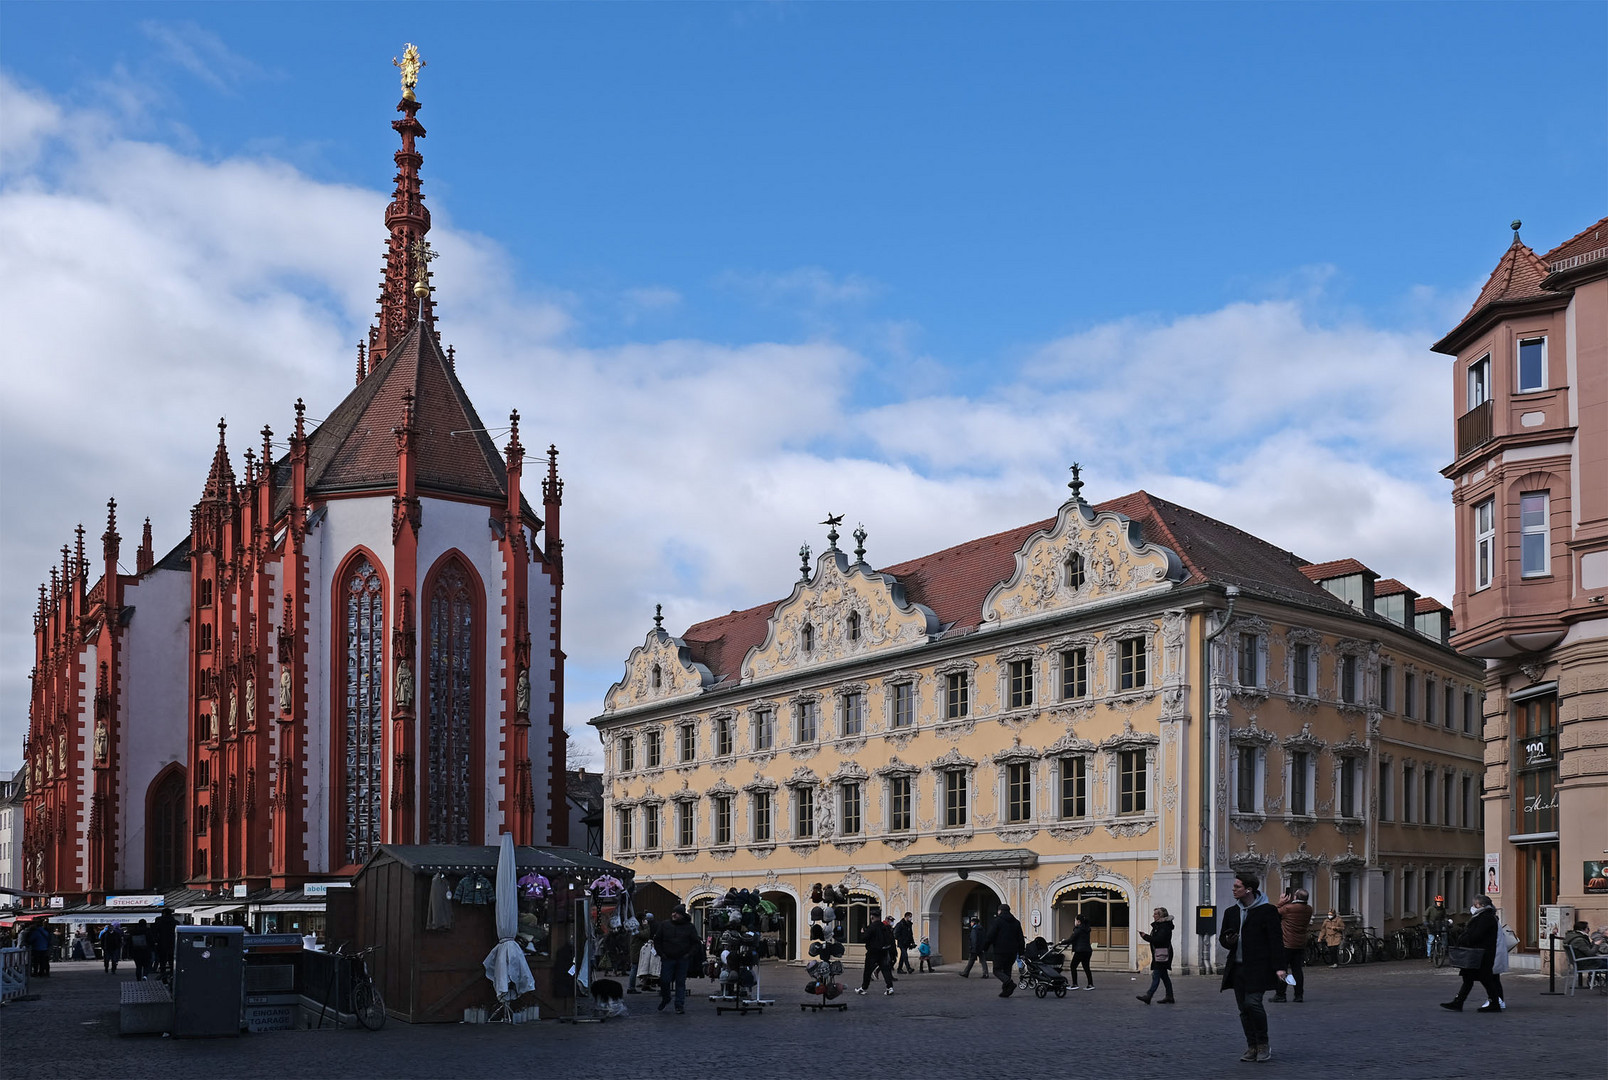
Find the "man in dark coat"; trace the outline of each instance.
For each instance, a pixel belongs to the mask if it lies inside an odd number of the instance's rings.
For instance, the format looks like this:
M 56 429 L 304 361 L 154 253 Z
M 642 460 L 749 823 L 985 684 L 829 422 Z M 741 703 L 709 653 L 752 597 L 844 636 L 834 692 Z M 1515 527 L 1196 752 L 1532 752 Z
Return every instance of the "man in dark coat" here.
M 174 955 L 177 921 L 170 911 L 164 910 L 154 921 L 154 954 L 158 971 L 162 976 L 171 974 Z
M 913 932 L 913 914 L 907 911 L 895 927 L 895 939 L 898 949 L 898 955 L 897 973 L 914 973 L 914 969 L 910 966 L 908 958 L 910 950 L 914 949 L 916 944 Z
M 866 994 L 874 974 L 880 972 L 885 984 L 885 995 L 891 995 L 893 991 L 892 955 L 895 947 L 895 934 L 889 918 L 869 922 L 864 933 L 863 943 L 865 950 L 862 984 L 856 992 L 862 995 Z
M 654 934 L 653 944 L 661 960 L 660 999 L 658 1010 L 662 1011 L 670 1004 L 673 987 L 676 1013 L 684 1013 L 687 975 L 694 956 L 701 950 L 701 940 L 684 906 L 678 904 L 669 918 L 660 922 Z
M 981 917 L 974 918 L 966 931 L 966 939 L 969 945 L 969 955 L 965 969 L 959 973 L 962 977 L 968 977 L 973 965 L 980 962 L 982 967 L 982 976 L 988 977 L 988 959 L 983 954 L 982 944 L 985 932 Z
M 996 976 L 1002 984 L 1001 997 L 1008 997 L 1015 992 L 1016 984 L 1013 977 L 1016 961 L 1025 944 L 1025 935 L 1022 927 L 1007 904 L 1001 904 L 995 919 L 982 943 L 983 950 L 992 949 Z
M 1234 903 L 1225 913 L 1218 941 L 1229 954 L 1220 990 L 1233 989 L 1248 1047 L 1240 1061 L 1267 1062 L 1271 1059 L 1264 994 L 1285 985 L 1286 968 L 1283 958 L 1283 934 L 1279 912 L 1259 890 L 1259 878 L 1248 872 L 1236 874 L 1233 886 Z
M 1475 982 L 1479 982 L 1486 990 L 1489 1000 L 1476 1011 L 1486 1013 L 1499 1013 L 1505 1009 L 1501 979 L 1493 969 L 1499 942 L 1499 919 L 1489 896 L 1480 895 L 1472 906 L 1472 915 L 1458 941 L 1459 948 L 1480 949 L 1481 954 L 1479 967 L 1459 969 L 1463 982 L 1453 1001 L 1440 1003 L 1442 1007 L 1454 1011 L 1460 1011 Z

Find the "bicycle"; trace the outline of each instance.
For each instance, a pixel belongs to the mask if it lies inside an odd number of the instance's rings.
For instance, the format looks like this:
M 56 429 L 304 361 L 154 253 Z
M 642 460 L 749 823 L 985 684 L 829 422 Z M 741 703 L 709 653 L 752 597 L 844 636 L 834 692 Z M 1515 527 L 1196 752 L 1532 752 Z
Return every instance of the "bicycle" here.
M 331 975 L 331 992 L 340 966 L 339 962 L 344 961 L 348 972 L 349 1004 L 361 1027 L 376 1032 L 385 1025 L 386 1011 L 382 995 L 375 984 L 367 959 L 384 946 L 374 945 L 349 953 L 344 943 L 331 953 L 339 960 Z M 330 992 L 326 996 L 325 1009 L 334 995 Z M 320 1025 L 323 1019 L 323 1010 L 320 1011 Z M 337 1005 L 337 1027 L 339 1014 Z

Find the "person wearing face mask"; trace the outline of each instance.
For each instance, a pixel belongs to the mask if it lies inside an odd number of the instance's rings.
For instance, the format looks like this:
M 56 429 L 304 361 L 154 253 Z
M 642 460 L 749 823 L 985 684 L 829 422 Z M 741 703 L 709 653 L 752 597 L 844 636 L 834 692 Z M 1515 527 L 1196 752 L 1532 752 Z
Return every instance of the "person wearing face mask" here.
M 1453 1001 L 1441 1002 L 1441 1007 L 1453 1011 L 1462 1011 L 1463 1005 L 1477 980 L 1485 989 L 1490 999 L 1476 1011 L 1496 1015 L 1504 1010 L 1503 989 L 1500 977 L 1493 969 L 1499 944 L 1500 925 L 1497 913 L 1489 897 L 1481 894 L 1471 908 L 1472 915 L 1458 943 L 1458 950 L 1479 950 L 1479 964 L 1474 967 L 1460 967 L 1461 986 Z
M 1338 967 L 1338 949 L 1344 940 L 1346 928 L 1344 920 L 1331 908 L 1321 926 L 1319 940 L 1329 961 L 1329 968 Z

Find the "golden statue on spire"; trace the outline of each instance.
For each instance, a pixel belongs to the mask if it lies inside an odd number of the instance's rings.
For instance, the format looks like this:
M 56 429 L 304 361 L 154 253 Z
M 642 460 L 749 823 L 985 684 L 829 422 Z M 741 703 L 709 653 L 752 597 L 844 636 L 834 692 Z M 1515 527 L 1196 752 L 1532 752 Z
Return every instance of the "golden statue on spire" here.
M 427 66 L 427 62 L 421 58 L 417 49 L 412 43 L 407 43 L 401 59 L 393 58 L 393 64 L 401 70 L 401 83 L 403 90 L 403 101 L 416 101 L 414 89 L 417 85 L 418 73 L 422 67 Z
M 428 264 L 437 257 L 437 253 L 433 250 L 426 239 L 421 237 L 411 246 L 416 265 L 413 292 L 414 296 L 421 299 L 430 294 Z

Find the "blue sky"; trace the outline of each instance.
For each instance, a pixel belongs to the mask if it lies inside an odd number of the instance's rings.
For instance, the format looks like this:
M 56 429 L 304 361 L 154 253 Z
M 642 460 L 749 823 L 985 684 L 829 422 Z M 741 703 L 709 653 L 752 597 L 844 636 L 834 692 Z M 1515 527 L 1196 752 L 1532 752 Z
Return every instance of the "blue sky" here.
M 1449 373 L 1426 345 L 1456 322 L 1507 243 L 1510 218 L 1541 251 L 1603 216 L 1608 199 L 1608 7 L 1599 4 L 1097 5 L 844 4 L 552 5 L 15 4 L 5 5 L 0 57 L 7 113 L 0 202 L 12 368 L 39 357 L 0 417 L 0 478 L 4 487 L 0 766 L 16 762 L 26 695 L 28 597 L 63 537 L 112 493 L 158 524 L 158 545 L 176 542 L 206 465 L 211 413 L 280 426 L 295 393 L 337 399 L 376 289 L 397 83 L 390 61 L 410 39 L 423 50 L 424 181 L 439 233 L 438 305 L 483 414 L 516 404 L 564 448 L 576 496 L 572 601 L 602 613 L 574 629 L 571 721 L 591 716 L 658 598 L 678 625 L 786 593 L 789 557 L 827 507 L 864 519 L 884 564 L 1053 512 L 1065 464 L 1084 460 L 1096 499 L 1144 486 L 1319 558 L 1355 554 L 1450 601 L 1450 528 L 1441 466 L 1450 437 Z M 75 395 L 112 343 L 126 354 L 109 377 L 143 376 L 144 423 L 168 434 L 141 461 L 31 421 L 65 404 L 117 429 L 131 422 Z M 599 437 L 600 399 L 654 434 L 657 446 Z M 747 493 L 752 510 L 711 526 L 710 501 Z

